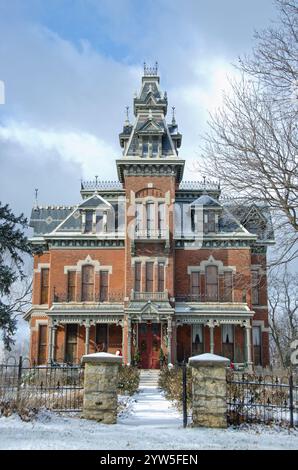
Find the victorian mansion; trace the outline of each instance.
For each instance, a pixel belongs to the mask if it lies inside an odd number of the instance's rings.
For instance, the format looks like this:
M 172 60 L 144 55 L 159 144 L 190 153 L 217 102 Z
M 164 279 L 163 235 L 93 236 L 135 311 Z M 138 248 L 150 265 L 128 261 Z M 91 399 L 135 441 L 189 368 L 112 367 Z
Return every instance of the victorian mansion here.
M 184 162 L 178 154 L 182 139 L 174 115 L 167 121 L 168 94 L 161 92 L 157 67 L 149 68 L 145 65 L 140 91 L 133 101 L 134 123 L 127 118 L 119 136 L 122 155 L 116 162 L 118 179 L 114 182 L 102 181 L 99 175 L 95 180 L 81 183 L 81 199 L 73 206 L 34 206 L 30 221 L 34 231 L 31 242 L 42 247 L 41 254 L 36 254 L 34 260 L 34 282 L 32 306 L 25 317 L 30 322 L 31 338 L 31 358 L 39 364 L 50 362 L 74 363 L 80 361 L 81 355 L 97 351 L 104 351 L 121 354 L 127 364 L 137 364 L 142 368 L 159 368 L 161 363 L 178 363 L 192 355 L 210 352 L 228 357 L 235 363 L 268 365 L 269 359 L 266 269 L 266 251 L 273 238 L 270 216 L 266 207 L 255 204 L 248 206 L 222 196 L 219 185 L 205 181 L 183 181 Z

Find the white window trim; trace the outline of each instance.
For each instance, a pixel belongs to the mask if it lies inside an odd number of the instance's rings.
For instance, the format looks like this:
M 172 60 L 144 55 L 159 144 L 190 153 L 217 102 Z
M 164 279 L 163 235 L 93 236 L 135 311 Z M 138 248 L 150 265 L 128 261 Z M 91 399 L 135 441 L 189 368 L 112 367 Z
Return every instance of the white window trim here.
M 41 270 L 44 269 L 50 269 L 50 263 L 38 263 L 38 267 L 34 269 L 34 273 L 41 273 Z
M 212 266 L 217 266 L 218 270 L 218 274 L 222 274 L 227 271 L 231 271 L 234 275 L 236 272 L 236 267 L 234 266 L 225 266 L 222 261 L 218 260 L 215 260 L 212 255 L 207 259 L 209 260 L 203 260 L 199 265 L 195 266 L 189 266 L 187 267 L 187 271 L 189 275 L 193 272 L 197 272 L 204 273 L 207 266 L 214 265 Z
M 79 260 L 76 265 L 68 266 L 64 266 L 64 274 L 67 274 L 69 270 L 70 271 L 75 271 L 81 273 L 83 265 L 91 265 L 94 267 L 95 273 L 99 273 L 101 271 L 108 271 L 110 275 L 111 273 L 112 275 L 112 266 L 110 265 L 101 265 L 101 263 L 97 260 L 92 260 L 92 258 L 88 255 L 85 260 Z

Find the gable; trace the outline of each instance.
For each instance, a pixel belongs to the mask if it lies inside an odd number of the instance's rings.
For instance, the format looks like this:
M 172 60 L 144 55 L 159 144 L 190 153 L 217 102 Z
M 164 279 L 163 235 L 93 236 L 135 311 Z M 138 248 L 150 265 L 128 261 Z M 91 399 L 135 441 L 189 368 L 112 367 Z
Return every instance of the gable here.
M 138 133 L 148 132 L 149 133 L 153 132 L 164 133 L 164 129 L 155 121 L 152 120 L 148 120 L 138 128 Z
M 84 200 L 79 206 L 80 209 L 94 209 L 101 210 L 99 209 L 106 210 L 110 208 L 111 208 L 111 204 L 99 195 L 95 194 L 96 195 L 93 195 L 89 198 Z

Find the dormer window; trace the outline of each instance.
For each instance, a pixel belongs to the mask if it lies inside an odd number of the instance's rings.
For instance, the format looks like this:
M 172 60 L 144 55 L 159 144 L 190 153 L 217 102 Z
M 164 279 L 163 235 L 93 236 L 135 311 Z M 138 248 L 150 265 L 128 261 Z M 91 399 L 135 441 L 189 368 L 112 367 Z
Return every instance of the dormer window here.
M 157 137 L 153 137 L 152 142 L 152 156 L 153 158 L 158 156 L 158 139 Z
M 143 136 L 142 139 L 142 147 L 141 145 L 142 151 L 142 157 L 148 158 L 147 157 L 155 158 L 158 156 L 159 152 L 159 137 L 155 136 L 151 136 L 147 137 L 148 136 Z
M 204 211 L 204 233 L 214 232 L 216 231 L 215 216 L 215 212 L 212 210 L 208 210 L 210 211 Z
M 86 233 L 88 233 L 92 232 L 93 216 L 93 211 L 89 210 L 87 210 L 86 213 L 85 230 Z
M 147 138 L 143 138 L 142 149 L 142 156 L 144 157 L 148 157 L 149 153 L 149 139 Z

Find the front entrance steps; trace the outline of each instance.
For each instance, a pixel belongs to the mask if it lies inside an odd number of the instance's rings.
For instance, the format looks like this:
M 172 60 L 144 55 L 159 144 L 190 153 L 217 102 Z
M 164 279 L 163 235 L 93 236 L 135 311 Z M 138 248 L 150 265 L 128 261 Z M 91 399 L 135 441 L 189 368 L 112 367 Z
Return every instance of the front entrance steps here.
M 141 369 L 140 372 L 140 388 L 149 387 L 158 387 L 159 371 L 160 370 L 154 369 Z

